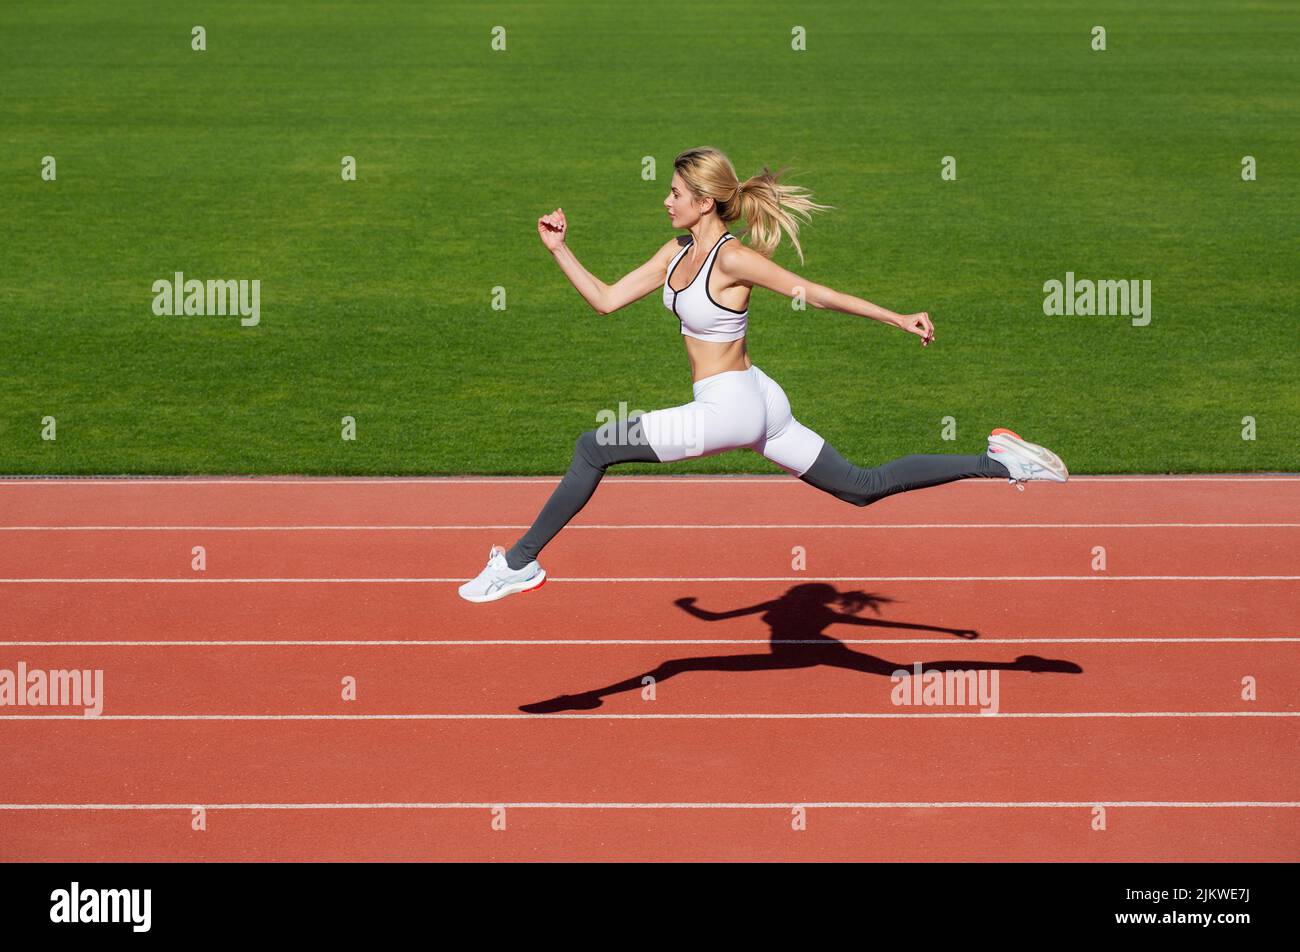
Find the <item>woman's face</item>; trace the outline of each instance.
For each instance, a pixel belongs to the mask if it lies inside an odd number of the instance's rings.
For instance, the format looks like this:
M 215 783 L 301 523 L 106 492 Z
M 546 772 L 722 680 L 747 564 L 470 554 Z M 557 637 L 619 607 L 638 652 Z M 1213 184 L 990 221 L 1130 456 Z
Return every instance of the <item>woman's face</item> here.
M 702 214 L 699 205 L 709 200 L 694 199 L 679 174 L 674 173 L 668 195 L 665 201 L 665 207 L 668 211 L 670 223 L 676 228 L 690 228 L 698 222 Z

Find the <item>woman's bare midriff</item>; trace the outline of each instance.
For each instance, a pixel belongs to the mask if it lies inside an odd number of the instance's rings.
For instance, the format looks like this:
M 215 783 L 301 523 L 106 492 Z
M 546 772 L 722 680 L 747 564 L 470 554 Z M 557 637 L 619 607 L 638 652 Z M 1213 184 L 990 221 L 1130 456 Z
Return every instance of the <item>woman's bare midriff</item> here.
M 720 373 L 731 371 L 743 371 L 749 369 L 752 364 L 748 355 L 745 338 L 727 342 L 703 341 L 686 335 L 682 335 L 690 362 L 693 382 L 697 382 L 707 377 Z
M 682 334 L 691 366 L 693 383 L 722 372 L 748 370 L 752 364 L 748 355 L 745 337 L 732 341 L 723 342 L 705 341 Z M 740 283 L 725 283 L 729 280 L 718 268 L 711 276 L 720 287 L 708 289 L 711 296 L 722 305 L 737 311 L 747 310 L 752 286 Z

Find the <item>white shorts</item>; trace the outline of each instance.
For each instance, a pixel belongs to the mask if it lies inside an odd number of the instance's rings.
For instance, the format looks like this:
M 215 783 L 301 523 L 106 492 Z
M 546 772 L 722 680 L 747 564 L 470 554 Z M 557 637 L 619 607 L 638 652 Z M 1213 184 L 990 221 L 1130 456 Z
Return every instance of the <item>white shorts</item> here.
M 788 400 L 782 388 L 755 365 L 746 370 L 719 373 L 693 383 L 694 400 L 689 404 L 647 412 L 640 416 L 642 431 L 661 463 L 692 457 L 712 455 L 734 449 L 751 448 L 795 476 L 800 476 L 813 465 L 824 444 L 823 438 L 793 418 Z

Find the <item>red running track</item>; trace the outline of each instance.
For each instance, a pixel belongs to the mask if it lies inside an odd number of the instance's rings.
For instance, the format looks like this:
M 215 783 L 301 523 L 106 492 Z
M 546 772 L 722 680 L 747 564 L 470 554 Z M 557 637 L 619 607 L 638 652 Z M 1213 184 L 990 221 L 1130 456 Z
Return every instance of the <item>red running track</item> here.
M 611 478 L 543 556 L 552 581 L 540 591 L 481 606 L 460 601 L 454 586 L 480 569 L 490 544 L 516 539 L 552 490 L 555 479 L 0 481 L 0 670 L 102 670 L 102 708 L 0 703 L 0 860 L 1154 860 L 1163 861 L 1294 860 L 1300 852 L 1300 635 L 1295 606 L 1300 573 L 1300 477 L 1080 478 L 1019 493 L 999 481 L 972 480 L 900 495 L 859 510 L 785 477 Z M 954 705 L 899 705 L 893 671 L 943 662 L 985 678 L 986 697 Z M 567 695 L 545 715 L 520 709 Z M 857 603 L 823 597 L 863 592 Z

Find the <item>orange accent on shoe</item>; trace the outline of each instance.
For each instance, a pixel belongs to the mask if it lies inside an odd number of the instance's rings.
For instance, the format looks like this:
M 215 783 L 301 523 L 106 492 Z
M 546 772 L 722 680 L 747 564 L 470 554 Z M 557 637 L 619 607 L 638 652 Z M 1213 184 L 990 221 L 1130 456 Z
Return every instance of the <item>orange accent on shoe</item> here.
M 990 435 L 995 436 L 1005 434 L 1009 435 L 1017 439 L 1022 439 L 1015 432 L 1009 429 L 1000 427 L 993 430 Z
M 544 578 L 540 584 L 531 588 L 523 590 L 520 594 L 525 594 L 536 591 L 543 587 L 549 579 L 549 575 Z

